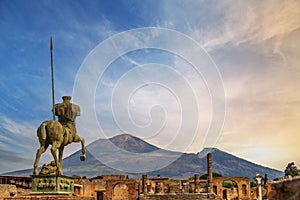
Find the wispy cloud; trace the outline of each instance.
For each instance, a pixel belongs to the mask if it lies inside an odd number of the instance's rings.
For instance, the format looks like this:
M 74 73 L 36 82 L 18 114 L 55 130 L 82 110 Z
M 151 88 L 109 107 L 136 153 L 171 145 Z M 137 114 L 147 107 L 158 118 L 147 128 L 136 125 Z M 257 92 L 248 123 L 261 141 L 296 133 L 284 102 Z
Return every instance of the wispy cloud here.
M 300 97 L 297 92 L 299 83 L 299 58 L 299 45 L 295 45 L 299 40 L 300 14 L 300 1 L 255 1 L 247 2 L 225 1 L 198 1 L 183 3 L 179 6 L 186 9 L 178 9 L 178 4 L 165 3 L 166 18 L 165 25 L 185 32 L 195 39 L 209 52 L 219 68 L 224 82 L 227 104 L 226 110 L 227 114 L 223 133 L 217 146 L 226 150 L 271 166 L 272 162 L 276 162 L 278 166 L 282 167 L 291 159 L 296 159 L 300 163 L 299 157 L 294 152 L 288 156 L 284 154 L 284 149 L 293 152 L 293 141 L 283 140 L 285 134 L 294 135 L 300 128 L 295 122 L 299 117 L 296 102 L 300 102 Z M 255 156 L 252 152 L 260 152 L 261 157 Z M 299 141 L 299 137 L 295 136 L 294 141 Z M 266 156 L 272 161 L 265 161 Z M 283 164 L 279 164 L 278 156 Z
M 221 48 L 225 45 L 238 45 L 246 42 L 257 43 L 279 36 L 288 34 L 299 28 L 300 20 L 299 11 L 300 3 L 297 1 L 255 1 L 242 2 L 230 1 L 186 1 L 188 2 L 174 3 L 164 3 L 165 19 L 165 27 L 175 28 L 189 34 L 199 42 L 208 51 Z
M 1 133 L 0 138 L 0 142 L 1 158 L 5 158 L 6 162 L 1 162 L 1 167 L 5 168 L 10 165 L 9 171 L 27 168 L 32 166 L 35 158 L 36 151 L 39 147 L 38 139 L 36 132 L 37 127 L 35 127 L 31 124 L 26 122 L 21 121 L 17 122 L 4 116 L 0 116 L 0 131 Z M 41 163 L 49 161 L 51 155 L 48 151 L 41 159 Z

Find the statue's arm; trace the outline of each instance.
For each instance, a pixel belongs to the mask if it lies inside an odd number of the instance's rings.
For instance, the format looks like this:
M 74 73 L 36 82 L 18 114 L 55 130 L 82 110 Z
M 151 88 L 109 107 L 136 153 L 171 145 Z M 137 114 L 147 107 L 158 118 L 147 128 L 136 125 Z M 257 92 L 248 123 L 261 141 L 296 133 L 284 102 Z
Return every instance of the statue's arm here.
M 72 108 L 75 116 L 80 116 L 80 107 L 77 105 L 73 104 Z

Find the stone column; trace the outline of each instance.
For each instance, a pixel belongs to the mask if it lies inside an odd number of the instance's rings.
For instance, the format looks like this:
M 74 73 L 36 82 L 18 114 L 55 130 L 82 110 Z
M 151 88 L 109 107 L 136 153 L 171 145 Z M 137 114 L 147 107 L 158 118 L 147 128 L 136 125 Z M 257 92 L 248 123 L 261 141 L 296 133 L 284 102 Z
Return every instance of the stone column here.
M 260 174 L 256 174 L 256 177 L 255 177 L 258 189 L 258 198 L 256 199 L 261 200 L 262 200 L 262 195 L 261 180 L 262 178 Z
M 147 175 L 142 175 L 142 192 L 143 194 L 147 194 Z
M 207 185 L 208 189 L 208 193 L 212 193 L 213 191 L 212 192 L 213 187 L 212 182 L 213 177 L 212 172 L 212 153 L 208 153 L 207 156 L 207 174 L 208 174 L 207 178 L 208 182 Z
M 195 174 L 194 177 L 195 188 L 194 192 L 197 193 L 201 192 L 200 191 L 200 176 L 197 174 Z
M 162 182 L 158 181 L 156 181 L 155 188 L 155 194 L 164 193 L 163 189 L 164 191 L 164 184 Z

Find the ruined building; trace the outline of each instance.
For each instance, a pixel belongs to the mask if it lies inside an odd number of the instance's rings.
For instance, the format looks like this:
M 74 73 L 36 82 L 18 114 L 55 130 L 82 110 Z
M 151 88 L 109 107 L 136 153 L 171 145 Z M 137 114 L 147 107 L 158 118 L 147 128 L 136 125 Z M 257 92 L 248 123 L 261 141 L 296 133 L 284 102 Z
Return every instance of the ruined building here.
M 197 173 L 192 180 L 180 180 L 157 176 L 158 177 L 149 177 L 143 174 L 142 179 L 129 179 L 122 175 L 106 175 L 88 179 L 84 179 L 78 180 L 77 187 L 75 187 L 75 193 L 79 196 L 88 196 L 93 197 L 98 200 L 134 200 L 138 199 L 143 200 L 174 200 L 178 199 L 191 200 L 233 199 L 237 198 L 243 200 L 250 200 L 250 182 L 248 177 L 223 177 L 213 178 L 212 173 L 212 155 L 210 152 L 207 156 L 207 168 L 208 176 L 207 180 L 200 180 L 200 177 Z M 233 181 L 237 184 L 237 188 L 231 189 L 222 188 L 222 183 L 227 180 Z
M 201 180 L 199 174 L 195 174 L 193 178 L 189 179 L 175 179 L 157 176 L 158 177 L 148 177 L 147 175 L 143 175 L 141 179 L 130 179 L 124 175 L 104 175 L 91 178 L 78 178 L 74 180 L 74 192 L 73 196 L 75 200 L 81 198 L 99 200 L 178 200 L 221 200 L 225 199 L 230 200 L 234 199 L 245 200 L 250 200 L 250 182 L 248 177 L 213 177 L 212 168 L 212 155 L 210 152 L 207 156 L 207 173 L 208 175 L 206 180 Z M 223 182 L 229 180 L 236 183 L 236 187 L 232 188 L 223 188 Z M 23 199 L 20 197 L 16 197 L 13 199 Z M 28 184 L 30 184 L 27 179 Z

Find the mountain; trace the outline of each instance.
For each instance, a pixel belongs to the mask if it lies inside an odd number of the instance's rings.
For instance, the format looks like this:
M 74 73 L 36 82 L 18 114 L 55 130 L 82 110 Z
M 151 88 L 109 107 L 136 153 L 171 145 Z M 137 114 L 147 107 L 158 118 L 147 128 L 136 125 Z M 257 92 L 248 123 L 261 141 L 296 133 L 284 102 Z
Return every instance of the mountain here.
M 206 148 L 197 154 L 199 157 L 203 157 L 205 153 L 206 156 L 206 151 L 210 151 L 212 153 L 213 161 L 213 171 L 217 172 L 223 175 L 224 176 L 246 176 L 250 178 L 250 180 L 253 180 L 253 177 L 258 173 L 262 175 L 267 174 L 270 180 L 272 180 L 276 178 L 281 177 L 285 174 L 284 173 L 278 170 L 277 170 L 253 163 L 241 158 L 239 158 L 223 151 L 221 151 L 215 148 Z
M 201 175 L 207 173 L 207 160 L 206 156 L 208 152 L 212 153 L 213 166 L 213 171 L 220 174 L 225 177 L 236 176 L 245 177 L 249 177 L 252 181 L 254 176 L 258 173 L 263 175 L 267 173 L 270 181 L 276 178 L 284 176 L 283 172 L 256 164 L 235 156 L 227 153 L 216 148 L 206 148 L 197 154 L 182 154 L 182 156 L 174 162 L 168 166 L 155 172 L 151 172 L 152 175 L 157 174 L 168 177 L 189 177 L 196 173 Z
M 153 169 L 157 169 L 161 166 L 167 165 L 169 160 L 174 160 L 183 153 L 178 152 L 174 152 L 161 149 L 150 144 L 136 137 L 126 134 L 122 134 L 109 139 L 100 139 L 90 144 L 86 147 L 89 152 L 92 152 L 93 158 L 95 158 L 104 164 L 111 166 L 115 169 L 119 169 L 119 174 L 121 170 L 122 171 L 133 173 L 142 174 L 138 172 L 151 171 Z M 66 162 L 68 162 L 68 158 L 66 158 Z M 80 154 L 77 155 L 77 159 Z
M 235 156 L 215 148 L 211 149 L 207 148 L 212 152 L 213 160 L 213 169 L 215 172 L 219 172 L 225 176 L 245 176 L 250 178 L 250 180 L 253 180 L 253 177 L 258 173 L 262 175 L 267 174 L 270 180 L 272 180 L 276 178 L 281 177 L 285 174 L 281 171 L 253 163 L 241 158 Z M 203 156 L 200 151 L 198 154 L 199 157 Z M 205 148 L 204 151 L 206 150 Z
M 127 151 L 135 153 L 147 153 L 159 150 L 159 148 L 144 141 L 139 138 L 132 136 L 128 134 L 121 134 L 123 135 L 118 135 L 110 139 L 111 142 L 118 147 Z
M 63 160 L 63 173 L 66 175 L 77 175 L 90 177 L 94 177 L 103 174 L 127 174 L 121 170 L 117 170 L 120 166 L 127 171 L 131 172 L 146 171 L 149 169 L 155 169 L 156 166 L 161 166 L 165 165 L 165 167 L 161 168 L 160 167 L 153 171 L 146 173 L 150 176 L 154 176 L 159 175 L 163 177 L 180 178 L 187 178 L 197 173 L 201 175 L 207 173 L 206 155 L 211 151 L 213 160 L 213 171 L 223 175 L 224 176 L 240 176 L 249 177 L 252 181 L 255 174 L 259 173 L 263 175 L 267 173 L 270 180 L 279 177 L 283 176 L 283 172 L 256 164 L 227 153 L 216 148 L 204 148 L 200 153 L 183 153 L 164 150 L 159 148 L 144 141 L 139 138 L 126 134 L 122 134 L 109 139 L 99 139 L 87 146 L 87 156 L 86 161 L 82 162 L 79 159 L 81 151 L 76 152 Z M 32 173 L 32 169 L 6 173 L 10 175 L 28 175 Z M 132 177 L 140 177 L 142 173 L 128 173 Z M 114 166 L 114 169 L 105 165 L 101 161 L 110 165 L 108 166 Z M 169 164 L 169 160 L 176 160 Z

